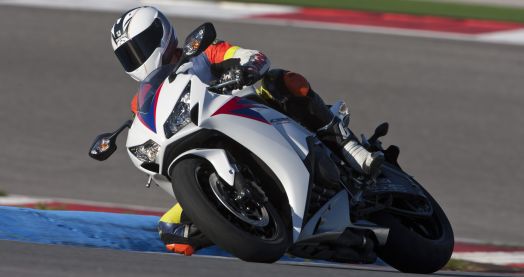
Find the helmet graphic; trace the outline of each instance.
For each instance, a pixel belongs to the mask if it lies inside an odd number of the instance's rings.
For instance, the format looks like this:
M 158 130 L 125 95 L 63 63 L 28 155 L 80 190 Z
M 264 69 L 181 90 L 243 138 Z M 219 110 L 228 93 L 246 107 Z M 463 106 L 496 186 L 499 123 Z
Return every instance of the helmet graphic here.
M 175 52 L 178 43 L 178 39 L 174 28 L 165 16 L 157 9 L 153 7 L 146 6 L 136 8 L 126 12 L 119 18 L 115 22 L 111 30 L 111 41 L 114 52 L 127 74 L 137 81 L 142 81 L 153 71 L 159 67 L 170 62 Z

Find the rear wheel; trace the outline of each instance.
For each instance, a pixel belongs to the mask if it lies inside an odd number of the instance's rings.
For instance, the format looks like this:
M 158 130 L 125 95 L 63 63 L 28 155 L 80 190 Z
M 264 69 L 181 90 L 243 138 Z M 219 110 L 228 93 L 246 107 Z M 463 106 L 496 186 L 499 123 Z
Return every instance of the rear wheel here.
M 284 254 L 291 242 L 290 232 L 284 223 L 279 213 L 269 201 L 262 201 L 244 197 L 239 197 L 235 189 L 221 180 L 213 167 L 207 160 L 197 157 L 189 157 L 177 163 L 171 173 L 175 195 L 189 217 L 209 239 L 222 248 L 243 260 L 255 262 L 273 262 L 277 260 Z
M 432 273 L 439 270 L 446 265 L 450 258 L 454 247 L 454 237 L 451 225 L 445 214 L 439 205 L 428 192 L 421 187 L 424 191 L 429 201 L 433 208 L 433 212 L 432 216 L 424 218 L 417 218 L 391 214 L 386 212 L 378 213 L 371 217 L 372 221 L 382 226 L 389 227 L 390 231 L 386 245 L 377 250 L 378 256 L 391 266 L 403 272 L 416 273 Z

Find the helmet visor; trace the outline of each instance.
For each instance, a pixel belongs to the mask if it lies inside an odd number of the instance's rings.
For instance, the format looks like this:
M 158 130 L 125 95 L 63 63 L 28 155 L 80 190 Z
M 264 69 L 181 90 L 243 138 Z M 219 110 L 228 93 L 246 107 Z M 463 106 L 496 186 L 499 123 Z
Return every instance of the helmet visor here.
M 156 48 L 160 47 L 163 34 L 163 29 L 161 21 L 157 17 L 149 27 L 142 32 L 118 47 L 114 52 L 127 73 L 135 70 L 147 61 Z

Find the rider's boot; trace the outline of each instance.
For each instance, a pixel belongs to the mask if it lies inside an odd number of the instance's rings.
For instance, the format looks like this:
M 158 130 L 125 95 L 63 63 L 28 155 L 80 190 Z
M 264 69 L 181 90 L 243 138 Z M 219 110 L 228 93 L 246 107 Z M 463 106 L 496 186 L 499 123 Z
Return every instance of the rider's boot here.
M 184 216 L 182 208 L 178 203 L 162 216 L 158 224 L 158 231 L 161 239 L 169 251 L 190 256 L 199 249 L 212 245 L 213 243 L 203 235 L 199 229 L 188 219 Z
M 378 174 L 380 166 L 384 160 L 383 152 L 377 152 L 371 153 L 358 142 L 347 126 L 345 126 L 340 119 L 332 114 L 322 99 L 311 87 L 308 81 L 300 74 L 279 69 L 273 69 L 268 72 L 262 81 L 262 85 L 258 92 L 261 97 L 278 109 L 303 125 L 310 130 L 315 131 L 320 139 L 335 152 L 341 154 L 349 165 L 356 170 L 374 177 Z
M 325 142 L 328 146 L 341 148 L 341 153 L 347 163 L 354 169 L 362 173 L 375 177 L 379 174 L 381 166 L 385 159 L 382 152 L 371 152 L 361 145 L 349 129 L 341 120 L 336 117 L 334 117 L 332 122 L 317 131 L 319 138 Z

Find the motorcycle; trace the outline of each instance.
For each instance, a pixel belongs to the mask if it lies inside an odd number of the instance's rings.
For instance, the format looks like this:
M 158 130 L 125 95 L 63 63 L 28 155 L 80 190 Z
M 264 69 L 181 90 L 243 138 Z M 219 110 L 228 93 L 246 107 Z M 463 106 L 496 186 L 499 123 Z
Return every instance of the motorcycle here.
M 368 176 L 351 169 L 341 158 L 322 143 L 315 135 L 287 116 L 277 111 L 258 97 L 253 86 L 234 91 L 226 89 L 239 80 L 235 79 L 210 86 L 191 73 L 191 58 L 199 55 L 215 40 L 216 32 L 211 23 L 205 23 L 192 32 L 185 40 L 182 56 L 177 64 L 164 66 L 151 73 L 140 85 L 138 96 L 138 113 L 114 132 L 98 135 L 88 155 L 102 162 L 116 151 L 116 138 L 124 129 L 129 128 L 126 149 L 134 165 L 149 176 L 148 186 L 153 182 L 178 200 L 187 214 L 203 233 L 217 245 L 242 260 L 257 262 L 275 262 L 286 253 L 299 257 L 344 262 L 372 263 L 379 257 L 393 267 L 403 272 L 430 273 L 441 269 L 450 259 L 454 243 L 453 231 L 445 213 L 431 195 L 413 178 L 402 170 L 397 161 L 399 150 L 395 145 L 384 150 L 379 138 L 387 134 L 388 123 L 381 124 L 369 139 L 362 135 L 362 145 L 371 151 L 383 151 L 386 159 L 378 176 Z M 330 106 L 332 113 L 347 123 L 350 117 L 345 103 L 340 101 Z

